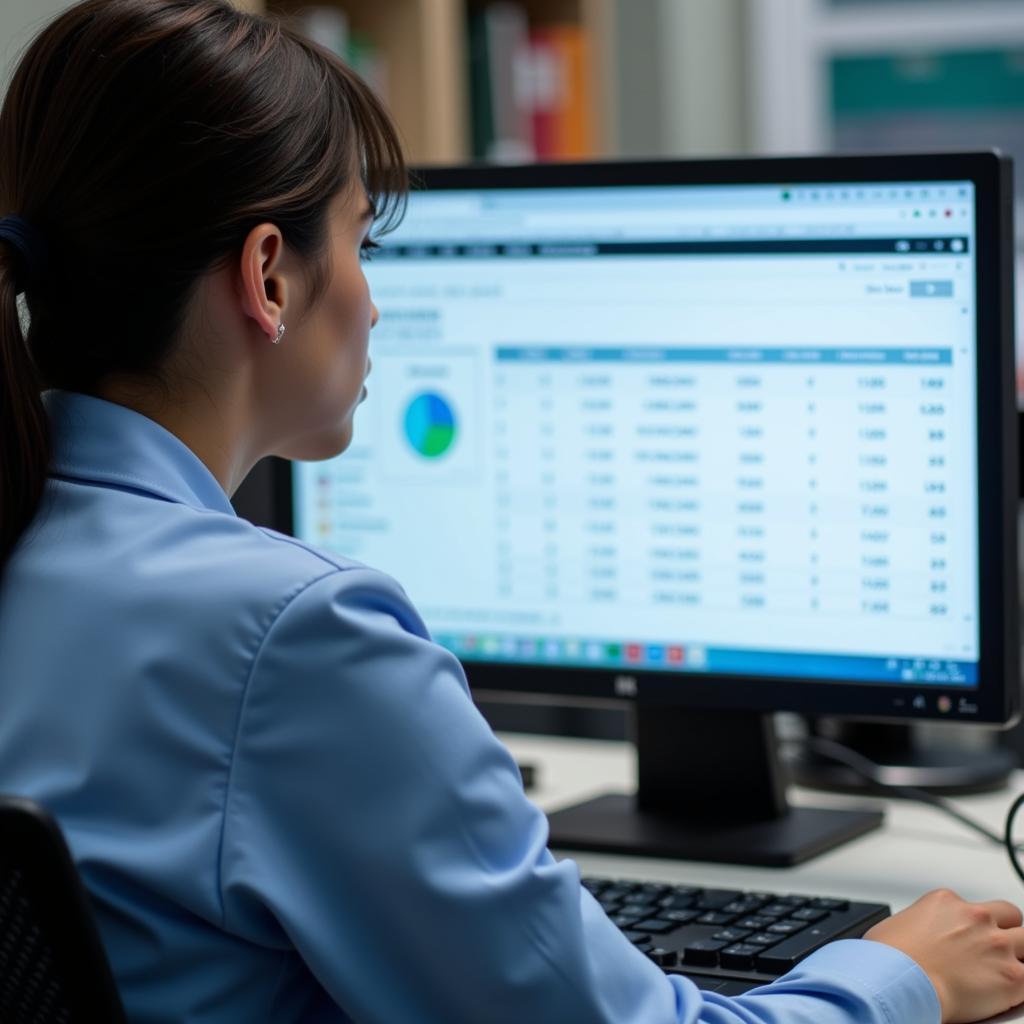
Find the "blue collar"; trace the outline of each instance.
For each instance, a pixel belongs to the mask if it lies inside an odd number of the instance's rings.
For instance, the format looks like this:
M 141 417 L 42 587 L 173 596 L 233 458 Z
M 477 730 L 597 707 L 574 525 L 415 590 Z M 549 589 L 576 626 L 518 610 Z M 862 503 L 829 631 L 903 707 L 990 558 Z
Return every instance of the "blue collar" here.
M 206 466 L 181 440 L 152 420 L 128 408 L 94 397 L 69 391 L 48 390 L 42 396 L 53 426 L 54 450 L 50 471 L 51 475 L 138 491 L 187 506 L 236 515 L 225 492 Z

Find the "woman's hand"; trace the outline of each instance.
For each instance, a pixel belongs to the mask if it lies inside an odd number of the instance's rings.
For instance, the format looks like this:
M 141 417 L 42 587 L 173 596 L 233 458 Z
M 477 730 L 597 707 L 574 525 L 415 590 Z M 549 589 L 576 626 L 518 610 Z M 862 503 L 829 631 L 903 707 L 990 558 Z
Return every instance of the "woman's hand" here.
M 949 890 L 937 890 L 927 894 L 905 910 L 871 928 L 863 938 L 888 944 L 906 953 L 920 965 L 933 983 L 941 1003 L 943 1024 L 964 1024 L 981 1020 L 1002 1012 L 1024 1001 L 1024 931 L 1021 911 L 1014 905 L 1000 900 L 978 903 L 968 903 Z

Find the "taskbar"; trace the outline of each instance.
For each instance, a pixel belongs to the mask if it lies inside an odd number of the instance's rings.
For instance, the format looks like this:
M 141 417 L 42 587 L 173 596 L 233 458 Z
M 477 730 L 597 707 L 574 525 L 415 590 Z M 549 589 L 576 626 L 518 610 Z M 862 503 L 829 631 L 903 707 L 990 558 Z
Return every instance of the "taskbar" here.
M 867 683 L 956 686 L 973 687 L 978 683 L 978 662 L 940 658 L 866 656 L 724 648 L 695 643 L 609 642 L 583 638 L 550 638 L 501 634 L 438 632 L 433 639 L 465 661 L 561 667 L 662 672 L 698 673 L 794 678 L 850 680 Z

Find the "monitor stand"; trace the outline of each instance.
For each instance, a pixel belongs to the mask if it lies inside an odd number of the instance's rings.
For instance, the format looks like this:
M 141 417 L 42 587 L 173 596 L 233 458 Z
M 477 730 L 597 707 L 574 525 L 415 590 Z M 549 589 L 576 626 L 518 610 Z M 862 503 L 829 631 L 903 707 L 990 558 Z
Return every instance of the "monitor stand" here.
M 967 749 L 920 741 L 911 725 L 838 721 L 834 719 L 812 719 L 809 723 L 810 733 L 831 739 L 853 749 L 879 766 L 879 779 L 887 785 L 911 787 L 945 795 L 964 795 L 989 792 L 1006 788 L 1016 767 L 1016 760 L 1012 752 L 1000 747 Z M 788 766 L 794 782 L 803 786 L 839 792 L 880 793 L 880 789 L 845 766 L 810 752 L 804 752 Z
M 794 866 L 881 825 L 882 812 L 790 807 L 786 801 L 783 771 L 778 756 L 773 720 L 770 714 L 699 711 L 645 704 L 636 706 L 635 729 L 639 783 L 636 795 L 610 794 L 549 814 L 550 845 L 557 848 L 774 867 Z

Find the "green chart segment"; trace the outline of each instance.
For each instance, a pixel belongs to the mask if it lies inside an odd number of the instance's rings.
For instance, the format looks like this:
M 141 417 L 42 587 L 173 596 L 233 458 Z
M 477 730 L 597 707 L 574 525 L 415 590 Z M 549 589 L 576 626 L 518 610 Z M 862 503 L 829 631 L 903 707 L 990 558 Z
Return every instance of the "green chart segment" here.
M 406 410 L 404 418 L 404 428 L 407 439 L 415 451 L 427 458 L 436 458 L 448 451 L 456 438 L 456 424 L 453 409 L 439 394 L 428 392 L 419 395 L 412 400 Z

